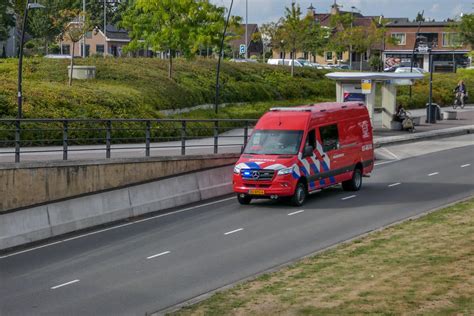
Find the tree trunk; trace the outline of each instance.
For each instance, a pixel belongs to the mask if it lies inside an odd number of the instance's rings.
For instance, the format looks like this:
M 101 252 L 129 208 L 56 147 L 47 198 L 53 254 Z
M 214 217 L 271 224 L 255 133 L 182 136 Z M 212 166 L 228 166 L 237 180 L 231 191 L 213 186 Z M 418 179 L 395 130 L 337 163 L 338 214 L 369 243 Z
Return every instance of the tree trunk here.
M 173 62 L 173 58 L 171 50 L 169 50 L 169 67 L 168 78 L 171 79 L 172 79 Z
M 72 50 L 71 55 L 70 67 L 69 86 L 72 86 L 73 66 L 74 68 L 74 56 L 75 46 L 75 42 L 73 42 Z
M 360 53 L 360 70 L 362 73 L 363 67 L 363 53 Z

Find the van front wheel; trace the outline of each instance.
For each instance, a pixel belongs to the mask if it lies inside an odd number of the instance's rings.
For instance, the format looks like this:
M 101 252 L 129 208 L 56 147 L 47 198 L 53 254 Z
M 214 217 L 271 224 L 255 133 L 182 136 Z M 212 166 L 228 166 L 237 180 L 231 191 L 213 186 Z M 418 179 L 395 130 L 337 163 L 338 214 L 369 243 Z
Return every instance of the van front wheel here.
M 305 203 L 307 196 L 307 191 L 305 186 L 304 183 L 300 182 L 299 182 L 296 187 L 295 192 L 291 199 L 291 201 L 292 205 L 297 206 L 301 206 Z
M 361 189 L 362 185 L 362 171 L 360 168 L 356 168 L 354 171 L 351 179 L 347 181 L 342 182 L 342 186 L 345 191 L 358 191 Z
M 237 196 L 238 202 L 242 205 L 249 205 L 252 199 L 249 195 L 242 194 L 238 194 Z

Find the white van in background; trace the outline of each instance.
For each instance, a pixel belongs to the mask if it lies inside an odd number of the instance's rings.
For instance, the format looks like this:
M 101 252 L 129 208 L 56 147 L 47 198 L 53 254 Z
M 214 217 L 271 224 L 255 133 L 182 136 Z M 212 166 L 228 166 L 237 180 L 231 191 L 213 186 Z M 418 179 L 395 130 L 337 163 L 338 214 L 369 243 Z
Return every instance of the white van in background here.
M 291 65 L 293 61 L 290 59 L 268 59 L 267 63 L 271 65 L 280 65 L 291 66 Z M 303 65 L 300 61 L 296 60 L 294 60 L 294 66 L 297 67 L 303 67 Z

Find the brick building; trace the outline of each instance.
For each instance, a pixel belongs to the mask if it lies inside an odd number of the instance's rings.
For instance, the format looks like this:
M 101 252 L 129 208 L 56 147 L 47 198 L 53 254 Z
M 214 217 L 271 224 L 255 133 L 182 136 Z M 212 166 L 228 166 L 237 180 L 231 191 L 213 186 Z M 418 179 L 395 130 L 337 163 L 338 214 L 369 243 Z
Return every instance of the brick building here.
M 365 16 L 358 12 L 346 11 L 342 11 L 335 0 L 329 13 L 318 13 L 316 8 L 314 8 L 312 4 L 308 9 L 307 14 L 313 18 L 316 23 L 327 29 L 332 34 L 336 33 L 338 30 L 331 27 L 331 17 L 335 15 L 344 14 L 351 14 L 353 18 L 352 27 L 369 27 L 373 21 L 379 19 L 379 17 L 369 16 Z M 350 51 L 342 52 L 326 51 L 321 55 L 313 55 L 308 52 L 297 51 L 295 55 L 295 59 L 303 59 L 320 64 L 325 65 L 350 64 Z M 366 70 L 369 68 L 368 61 L 372 53 L 378 52 L 380 55 L 381 45 L 376 45 L 370 49 L 364 54 L 360 54 L 352 53 L 352 65 L 353 69 L 360 69 L 362 64 L 362 69 Z M 293 54 L 292 53 L 279 50 L 273 50 L 273 58 L 282 59 L 291 59 Z
M 131 54 L 124 53 L 123 48 L 131 41 L 127 31 L 122 29 L 119 29 L 112 25 L 107 25 L 106 33 L 103 32 L 103 28 L 97 28 L 92 31 L 87 33 L 85 37 L 85 56 L 103 55 L 106 50 L 109 56 L 119 57 L 126 56 L 131 56 Z M 61 53 L 69 55 L 71 54 L 72 42 L 65 40 L 60 43 Z M 82 42 L 80 42 L 75 45 L 74 57 L 79 57 L 83 56 L 82 50 L 83 50 Z M 152 52 L 150 51 L 146 52 L 142 50 L 134 54 L 140 56 L 151 56 Z
M 452 22 L 422 22 L 418 36 L 418 41 L 417 46 L 427 46 L 432 49 L 433 59 L 434 71 L 452 71 L 457 67 L 465 67 L 469 61 L 467 55 L 472 48 L 459 42 L 459 34 L 453 32 Z M 419 22 L 395 21 L 388 24 L 387 29 L 387 35 L 396 38 L 398 43 L 386 45 L 384 52 L 385 67 L 411 64 L 412 53 L 415 46 L 416 36 L 418 29 Z M 415 54 L 414 64 L 419 67 L 429 71 L 429 53 Z

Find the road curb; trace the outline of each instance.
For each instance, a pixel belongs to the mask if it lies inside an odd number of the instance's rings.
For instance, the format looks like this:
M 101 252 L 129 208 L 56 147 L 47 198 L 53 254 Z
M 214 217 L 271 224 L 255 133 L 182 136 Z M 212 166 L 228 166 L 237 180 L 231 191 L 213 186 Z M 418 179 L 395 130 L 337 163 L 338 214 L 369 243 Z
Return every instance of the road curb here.
M 381 147 L 401 144 L 406 143 L 412 143 L 420 141 L 435 139 L 445 138 L 457 136 L 474 133 L 474 125 L 466 125 L 468 126 L 463 126 L 431 131 L 417 133 L 397 136 L 382 137 L 384 138 L 374 140 L 374 145 L 376 149 Z

